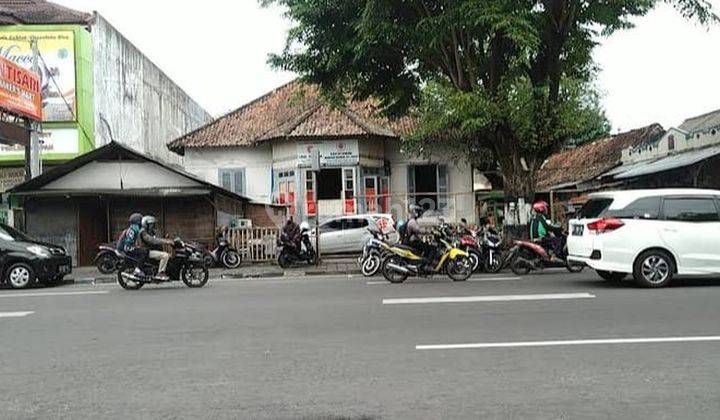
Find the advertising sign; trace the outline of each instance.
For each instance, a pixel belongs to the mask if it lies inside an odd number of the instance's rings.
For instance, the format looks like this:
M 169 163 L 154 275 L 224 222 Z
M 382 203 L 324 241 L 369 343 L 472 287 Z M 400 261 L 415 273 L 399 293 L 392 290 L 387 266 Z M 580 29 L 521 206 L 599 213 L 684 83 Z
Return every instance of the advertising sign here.
M 0 107 L 12 113 L 21 115 L 32 119 L 38 121 L 42 120 L 42 100 L 40 90 L 40 81 L 38 76 L 34 73 L 21 67 L 14 63 L 4 58 L 0 57 Z
M 57 154 L 75 154 L 79 153 L 79 133 L 77 128 L 61 128 L 47 129 L 39 133 L 41 145 L 41 152 L 43 155 L 52 153 Z M 4 145 L 0 144 L 0 155 L 15 155 L 22 158 L 25 152 L 24 146 L 20 145 Z
M 43 116 L 45 122 L 75 121 L 77 112 L 76 101 L 76 91 L 74 36 L 73 31 L 1 31 L 0 36 L 0 57 L 7 59 L 26 69 L 31 69 L 33 65 L 33 55 L 30 40 L 36 38 L 41 59 L 39 63 Z
M 318 149 L 320 156 L 320 167 L 337 167 L 357 165 L 359 162 L 359 148 L 357 140 L 339 140 L 337 141 L 299 142 L 297 145 L 297 158 L 299 166 L 312 166 L 312 154 Z

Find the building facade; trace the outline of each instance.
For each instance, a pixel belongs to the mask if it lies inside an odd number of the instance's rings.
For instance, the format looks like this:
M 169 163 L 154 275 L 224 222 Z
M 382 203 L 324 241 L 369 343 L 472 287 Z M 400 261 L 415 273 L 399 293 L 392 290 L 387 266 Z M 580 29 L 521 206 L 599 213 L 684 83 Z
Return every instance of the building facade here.
M 75 11 L 43 0 L 30 0 L 22 2 L 3 3 L 0 19 L 0 55 L 26 68 L 34 68 L 41 75 L 43 99 L 43 122 L 40 137 L 42 162 L 46 168 L 69 160 L 114 140 L 169 162 L 179 162 L 179 158 L 164 147 L 167 142 L 210 121 L 211 116 L 103 18 L 98 13 L 90 14 Z M 20 147 L 0 146 L 0 193 L 23 181 L 25 175 L 23 167 L 24 152 Z M 39 57 L 35 59 L 31 46 L 32 39 L 36 40 Z
M 169 148 L 183 156 L 183 165 L 189 171 L 208 181 L 259 201 L 287 205 L 290 213 L 303 221 L 370 212 L 391 213 L 398 218 L 404 218 L 409 205 L 415 203 L 448 220 L 475 219 L 472 171 L 467 163 L 453 161 L 444 156 L 417 157 L 402 151 L 402 137 L 412 130 L 414 121 L 409 118 L 391 121 L 379 115 L 372 101 L 351 102 L 341 107 L 334 107 L 324 102 L 316 87 L 294 81 L 189 134 L 170 143 Z M 319 171 L 313 171 L 313 159 L 319 159 Z

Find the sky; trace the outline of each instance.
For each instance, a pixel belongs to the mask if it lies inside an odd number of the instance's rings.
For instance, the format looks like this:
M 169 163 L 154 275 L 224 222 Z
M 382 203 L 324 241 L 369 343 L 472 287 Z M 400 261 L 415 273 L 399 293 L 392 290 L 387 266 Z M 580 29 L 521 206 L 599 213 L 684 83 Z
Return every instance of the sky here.
M 272 69 L 266 64 L 268 53 L 281 52 L 290 23 L 282 17 L 282 10 L 275 8 L 261 8 L 256 0 L 204 0 L 199 8 L 196 2 L 135 0 L 53 0 L 58 3 L 82 11 L 98 11 L 203 107 L 215 116 L 224 114 L 292 79 L 294 75 Z M 670 6 L 662 5 L 646 16 L 635 20 L 636 27 L 604 39 L 593 55 L 601 70 L 597 84 L 603 94 L 603 104 L 615 132 L 632 129 L 657 122 L 667 128 L 679 125 L 685 118 L 720 109 L 720 26 L 707 29 L 691 21 L 686 21 Z M 716 10 L 720 15 L 720 0 L 710 0 Z

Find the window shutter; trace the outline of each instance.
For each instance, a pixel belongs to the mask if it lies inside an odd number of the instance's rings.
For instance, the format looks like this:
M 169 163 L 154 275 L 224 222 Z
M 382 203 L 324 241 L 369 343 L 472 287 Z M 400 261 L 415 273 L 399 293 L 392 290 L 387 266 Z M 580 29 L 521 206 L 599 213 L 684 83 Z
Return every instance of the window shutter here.
M 245 169 L 238 169 L 234 171 L 234 192 L 240 195 L 245 195 Z

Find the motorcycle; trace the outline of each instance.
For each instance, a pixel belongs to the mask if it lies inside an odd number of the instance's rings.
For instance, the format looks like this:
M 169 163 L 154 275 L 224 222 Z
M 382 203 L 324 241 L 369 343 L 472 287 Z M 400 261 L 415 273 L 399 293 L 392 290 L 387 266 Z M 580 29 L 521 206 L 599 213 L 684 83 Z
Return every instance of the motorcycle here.
M 545 268 L 556 268 L 563 267 L 572 273 L 576 273 L 580 272 L 584 269 L 584 265 L 571 262 L 567 259 L 567 235 L 563 234 L 561 237 L 561 245 L 562 253 L 553 259 L 544 247 L 537 243 L 529 241 L 514 241 L 514 245 L 509 252 L 507 259 L 509 262 L 511 270 L 517 275 L 527 275 L 530 271 L 541 270 Z
M 472 271 L 474 273 L 478 271 L 482 268 L 483 258 L 482 252 L 477 239 L 473 234 L 466 234 L 460 238 L 460 245 L 462 249 L 468 253 L 471 261 Z
M 98 252 L 95 257 L 93 263 L 102 274 L 110 274 L 116 271 L 119 260 L 116 251 L 116 246 L 113 244 L 100 244 L 98 247 Z
M 497 273 L 503 268 L 504 260 L 502 246 L 502 240 L 499 234 L 492 229 L 485 229 L 482 233 L 482 238 L 480 241 L 482 264 L 481 269 L 486 272 L 491 273 Z
M 390 246 L 387 242 L 388 236 L 374 229 L 368 229 L 368 230 L 372 236 L 364 245 L 362 255 L 358 259 L 358 263 L 361 269 L 362 274 L 366 277 L 371 277 L 377 274 L 381 267 L 382 261 Z
M 208 251 L 205 256 L 208 265 L 216 265 L 220 264 L 227 269 L 234 269 L 239 267 L 242 263 L 242 256 L 228 241 L 223 233 L 216 238 L 216 246 L 212 251 Z
M 301 237 L 299 245 L 290 240 L 285 233 L 281 233 L 280 237 L 277 242 L 278 264 L 283 269 L 288 268 L 297 263 L 304 262 L 310 265 L 316 264 L 317 255 L 310 238 L 309 227 L 303 226 L 300 233 Z
M 119 261 L 117 269 L 117 276 L 118 284 L 125 290 L 137 290 L 148 284 L 156 284 L 174 281 L 182 280 L 185 285 L 191 288 L 199 288 L 204 286 L 209 279 L 209 269 L 205 262 L 202 249 L 198 245 L 176 241 L 175 245 L 166 249 L 171 255 L 166 271 L 169 278 L 167 281 L 158 279 L 158 261 L 147 259 L 141 268 L 143 275 L 136 275 L 135 270 L 140 262 L 119 251 L 115 251 Z
M 466 281 L 472 274 L 472 263 L 468 253 L 459 248 L 459 243 L 451 243 L 444 233 L 435 231 L 433 235 L 435 244 L 442 253 L 437 264 L 421 256 L 411 247 L 399 244 L 389 247 L 388 254 L 383 261 L 381 269 L 384 277 L 391 283 L 403 283 L 409 276 L 418 277 L 427 277 L 442 273 L 446 274 L 454 281 Z

